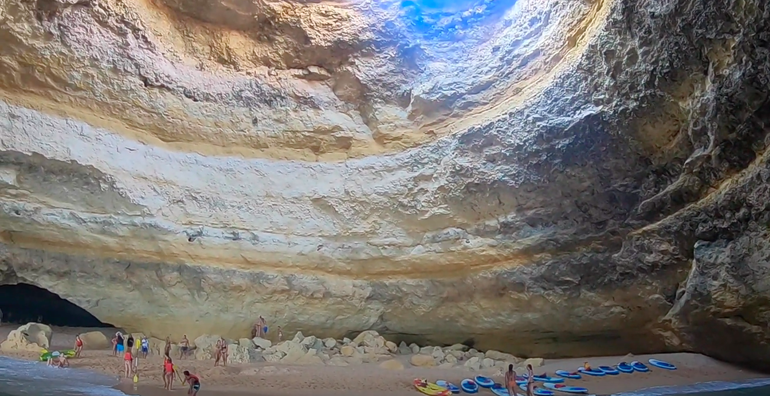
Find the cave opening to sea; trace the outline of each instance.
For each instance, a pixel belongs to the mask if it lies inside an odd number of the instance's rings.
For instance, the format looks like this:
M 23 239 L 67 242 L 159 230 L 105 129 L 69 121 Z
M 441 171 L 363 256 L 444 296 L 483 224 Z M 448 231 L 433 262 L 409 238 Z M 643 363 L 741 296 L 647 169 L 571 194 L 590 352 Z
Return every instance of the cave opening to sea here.
M 37 322 L 55 326 L 78 327 L 112 327 L 112 325 L 102 322 L 86 310 L 50 291 L 30 284 L 19 283 L 14 285 L 0 285 L 0 309 L 3 313 L 2 322 L 22 324 L 30 322 Z

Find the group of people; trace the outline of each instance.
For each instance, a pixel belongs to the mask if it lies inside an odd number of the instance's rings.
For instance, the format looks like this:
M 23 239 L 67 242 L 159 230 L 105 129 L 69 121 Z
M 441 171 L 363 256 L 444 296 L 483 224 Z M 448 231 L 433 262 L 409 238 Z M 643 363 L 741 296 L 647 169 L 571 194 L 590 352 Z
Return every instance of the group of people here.
M 515 389 L 517 388 L 517 382 L 516 384 L 517 376 L 513 364 L 509 364 L 508 370 L 505 374 L 504 382 L 509 395 L 516 395 Z M 527 371 L 526 396 L 534 396 L 534 379 L 533 368 L 531 364 L 526 366 Z

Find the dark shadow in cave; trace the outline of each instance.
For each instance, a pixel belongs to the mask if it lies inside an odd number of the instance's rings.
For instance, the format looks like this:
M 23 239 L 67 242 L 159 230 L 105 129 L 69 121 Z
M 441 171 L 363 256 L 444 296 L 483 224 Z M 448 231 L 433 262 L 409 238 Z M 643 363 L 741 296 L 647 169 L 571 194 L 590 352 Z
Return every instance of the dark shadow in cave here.
M 3 314 L 2 323 L 10 323 L 25 324 L 29 322 L 40 322 L 48 325 L 74 327 L 113 327 L 110 325 L 102 322 L 82 308 L 68 301 L 49 291 L 39 287 L 24 283 L 13 285 L 0 285 L 0 308 Z

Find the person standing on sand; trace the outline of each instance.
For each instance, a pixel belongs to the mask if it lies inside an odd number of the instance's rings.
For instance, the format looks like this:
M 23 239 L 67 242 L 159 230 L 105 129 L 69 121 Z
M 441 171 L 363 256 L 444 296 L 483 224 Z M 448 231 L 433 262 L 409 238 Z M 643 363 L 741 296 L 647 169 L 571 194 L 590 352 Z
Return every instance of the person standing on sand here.
M 121 332 L 117 332 L 116 335 L 116 350 L 117 356 L 123 356 L 124 348 L 124 338 Z
M 164 356 L 169 357 L 170 359 L 170 354 L 171 344 L 170 337 L 171 336 L 167 337 L 165 341 L 164 352 Z
M 74 356 L 75 358 L 79 358 L 81 354 L 83 347 L 83 342 L 79 335 L 76 336 L 76 337 L 74 349 L 75 350 L 75 354 Z
M 283 335 L 281 326 L 278 326 L 277 331 L 277 336 L 278 342 L 281 342 L 282 340 Z
M 172 359 L 168 357 L 164 359 L 163 368 L 164 389 L 173 390 L 174 377 L 176 373 L 177 377 L 178 375 L 174 367 Z
M 112 338 L 111 343 L 112 341 L 112 354 L 113 356 L 117 356 L 117 332 L 116 335 Z
M 182 359 L 188 354 L 189 346 L 189 340 L 188 340 L 186 335 L 183 335 L 183 337 L 179 344 L 180 346 L 180 359 Z
M 527 367 L 528 376 L 527 377 L 527 396 L 533 396 L 534 394 L 534 379 L 533 368 L 531 364 L 528 364 Z
M 216 341 L 215 348 L 215 367 L 218 366 L 220 360 L 222 355 L 222 340 L 220 339 Z
M 147 336 L 142 336 L 142 340 L 140 341 L 139 342 L 141 346 L 142 350 L 141 348 L 142 359 L 147 359 L 147 354 L 150 353 L 150 342 L 147 338 Z
M 201 387 L 200 380 L 198 377 L 188 371 L 184 371 L 183 373 L 186 381 L 189 385 L 188 394 L 190 396 L 196 396 Z
M 267 324 L 265 319 L 263 318 L 265 317 L 260 316 L 259 319 L 260 329 L 262 332 L 262 336 L 263 338 L 266 336 L 267 332 Z
M 133 356 L 131 350 L 132 349 L 125 350 L 124 357 L 125 377 L 128 378 L 133 374 Z
M 129 351 L 133 352 L 133 348 L 134 346 L 135 340 L 132 334 L 129 334 L 127 339 L 126 340 L 126 349 Z
M 515 389 L 516 387 L 516 374 L 513 364 L 509 364 L 508 370 L 505 375 L 504 383 L 509 395 L 516 395 Z

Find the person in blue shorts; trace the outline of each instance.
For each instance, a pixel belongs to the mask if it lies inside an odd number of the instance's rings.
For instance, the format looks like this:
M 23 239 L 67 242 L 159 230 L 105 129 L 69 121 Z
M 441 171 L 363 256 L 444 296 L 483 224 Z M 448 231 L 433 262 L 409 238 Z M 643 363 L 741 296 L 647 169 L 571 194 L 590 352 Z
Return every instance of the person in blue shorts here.
M 124 338 L 122 334 L 123 333 L 117 332 L 116 335 L 116 347 L 117 355 L 119 356 L 123 356 L 124 348 Z
M 188 371 L 184 371 L 183 373 L 186 381 L 189 385 L 188 394 L 190 396 L 196 396 L 201 387 L 200 380 L 198 377 Z
M 141 349 L 141 353 L 143 358 L 146 359 L 149 352 L 149 342 L 146 336 L 143 336 L 140 342 Z

